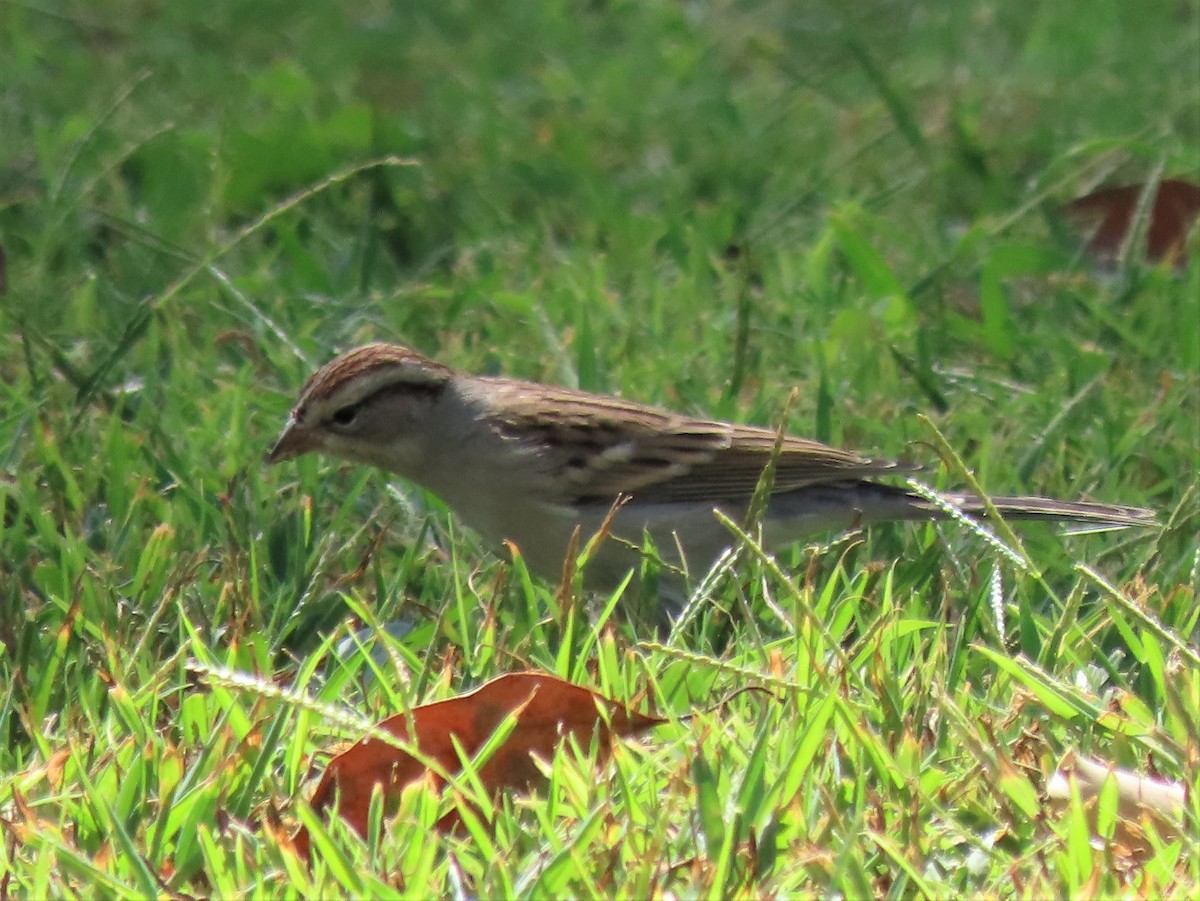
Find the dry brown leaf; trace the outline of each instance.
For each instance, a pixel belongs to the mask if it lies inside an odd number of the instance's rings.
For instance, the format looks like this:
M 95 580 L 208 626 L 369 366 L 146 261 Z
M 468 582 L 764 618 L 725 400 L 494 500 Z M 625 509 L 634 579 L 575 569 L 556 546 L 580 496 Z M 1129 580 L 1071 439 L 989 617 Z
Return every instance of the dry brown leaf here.
M 467 756 L 474 757 L 502 722 L 515 713 L 517 724 L 502 746 L 482 766 L 477 775 L 490 792 L 526 788 L 541 776 L 532 756 L 549 759 L 564 736 L 572 734 L 582 747 L 587 747 L 598 732 L 602 745 L 613 737 L 635 735 L 665 721 L 661 718 L 637 713 L 606 697 L 542 672 L 505 674 L 464 695 L 425 705 L 387 719 L 379 726 L 404 742 L 415 744 L 420 754 L 451 774 L 461 771 L 455 739 Z M 428 775 L 439 788 L 445 783 L 421 761 L 382 738 L 366 737 L 330 761 L 309 803 L 319 811 L 338 801 L 338 812 L 359 834 L 366 835 L 371 794 L 375 785 L 381 785 L 386 799 L 397 799 L 404 787 Z M 309 835 L 303 827 L 295 837 L 296 849 L 307 858 L 309 854 Z M 452 828 L 459 820 L 453 813 L 438 824 L 441 829 Z
M 1187 263 L 1185 247 L 1187 236 L 1200 211 L 1200 186 L 1180 179 L 1164 179 L 1159 184 L 1147 217 L 1146 254 L 1149 261 L 1171 260 L 1180 269 Z M 1101 189 L 1069 203 L 1065 209 L 1076 219 L 1086 223 L 1098 223 L 1087 248 L 1090 255 L 1109 262 L 1118 259 L 1127 241 L 1145 186 L 1134 184 Z

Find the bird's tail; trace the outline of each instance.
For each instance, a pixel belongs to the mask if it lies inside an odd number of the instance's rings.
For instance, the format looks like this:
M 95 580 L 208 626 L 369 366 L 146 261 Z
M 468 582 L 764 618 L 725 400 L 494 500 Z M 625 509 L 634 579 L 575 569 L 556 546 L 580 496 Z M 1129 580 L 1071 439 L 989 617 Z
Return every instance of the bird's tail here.
M 988 515 L 984 504 L 976 495 L 960 492 L 931 494 L 927 497 L 909 488 L 867 481 L 808 487 L 775 495 L 770 511 L 785 520 L 794 518 L 798 531 L 853 527 L 891 521 L 947 520 L 962 515 L 982 520 Z M 1135 527 L 1152 527 L 1158 525 L 1154 511 L 1138 507 L 1083 501 L 1066 501 L 1036 496 L 995 496 L 990 501 L 1004 518 L 1014 520 L 1039 520 L 1064 523 L 1073 532 L 1102 531 Z
M 1133 506 L 1109 504 L 1087 501 L 1064 501 L 1045 496 L 995 496 L 990 498 L 991 503 L 1006 520 L 1040 520 L 1065 523 L 1074 531 L 1099 531 L 1137 527 L 1151 527 L 1159 524 L 1153 510 Z M 952 518 L 955 510 L 977 519 L 987 517 L 986 506 L 980 498 L 972 494 L 959 492 L 938 494 L 932 499 L 905 489 L 895 489 L 903 498 L 903 506 L 908 507 L 910 512 L 899 517 L 903 519 Z M 893 502 L 901 499 L 893 495 Z

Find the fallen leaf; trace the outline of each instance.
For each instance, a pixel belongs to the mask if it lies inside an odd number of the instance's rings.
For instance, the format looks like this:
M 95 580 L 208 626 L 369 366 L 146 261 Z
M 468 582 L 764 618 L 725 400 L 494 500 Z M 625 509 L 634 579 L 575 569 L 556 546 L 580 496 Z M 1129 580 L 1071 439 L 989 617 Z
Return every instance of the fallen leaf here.
M 415 745 L 423 759 L 432 761 L 449 775 L 462 770 L 455 740 L 465 755 L 473 758 L 507 717 L 516 714 L 517 722 L 510 735 L 477 772 L 484 786 L 492 792 L 525 789 L 541 777 L 533 756 L 549 759 L 564 736 L 572 734 L 583 748 L 590 745 L 598 729 L 602 745 L 612 737 L 635 735 L 661 723 L 665 720 L 627 710 L 622 704 L 542 672 L 527 672 L 503 675 L 464 695 L 421 706 L 383 721 L 379 726 L 401 741 Z M 309 803 L 318 812 L 337 801 L 339 815 L 360 834 L 366 836 L 370 798 L 374 786 L 381 785 L 386 799 L 397 799 L 404 787 L 428 775 L 440 789 L 446 781 L 419 759 L 383 738 L 369 737 L 359 741 L 330 761 Z M 307 859 L 310 852 L 308 831 L 302 827 L 293 839 L 298 852 Z M 459 820 L 453 813 L 438 824 L 441 829 L 452 828 Z
M 1061 811 L 1069 805 L 1072 794 L 1071 785 L 1073 780 L 1083 802 L 1097 799 L 1105 783 L 1110 777 L 1116 781 L 1118 821 L 1114 838 L 1135 851 L 1147 849 L 1140 823 L 1144 816 L 1152 817 L 1160 832 L 1166 836 L 1178 835 L 1186 804 L 1186 789 L 1182 784 L 1140 775 L 1068 750 L 1046 785 L 1046 795 L 1052 806 Z M 1093 803 L 1091 815 L 1095 816 Z
M 1159 184 L 1147 217 L 1146 254 L 1149 261 L 1171 260 L 1179 268 L 1186 266 L 1187 258 L 1185 247 L 1187 236 L 1200 211 L 1200 185 L 1177 179 L 1164 179 Z M 1087 246 L 1088 253 L 1102 260 L 1111 261 L 1118 260 L 1128 239 L 1145 186 L 1134 184 L 1101 189 L 1069 203 L 1066 207 L 1067 212 L 1081 222 L 1098 224 Z

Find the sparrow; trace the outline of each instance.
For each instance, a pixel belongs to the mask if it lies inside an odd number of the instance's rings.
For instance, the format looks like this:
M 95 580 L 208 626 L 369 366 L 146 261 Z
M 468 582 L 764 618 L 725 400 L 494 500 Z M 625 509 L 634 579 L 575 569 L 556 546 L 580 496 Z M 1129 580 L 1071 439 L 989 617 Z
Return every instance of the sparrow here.
M 610 537 L 593 552 L 583 572 L 585 588 L 613 592 L 639 564 L 648 534 L 669 572 L 702 575 L 734 542 L 731 532 L 713 515 L 716 509 L 741 522 L 769 461 L 779 446 L 762 523 L 765 548 L 786 546 L 807 535 L 891 521 L 924 521 L 950 518 L 944 508 L 907 488 L 883 481 L 920 470 L 910 463 L 874 458 L 762 427 L 707 420 L 628 400 L 537 383 L 460 372 L 400 344 L 372 343 L 346 352 L 317 370 L 305 383 L 282 432 L 266 459 L 272 465 L 312 451 L 341 460 L 383 468 L 441 497 L 463 523 L 494 544 L 514 543 L 532 573 L 556 584 L 577 528 L 585 542 L 611 514 Z M 1099 529 L 1151 526 L 1154 512 L 1137 507 L 1029 496 L 991 497 L 993 505 L 1008 519 L 1059 521 Z M 969 517 L 984 516 L 983 501 L 969 494 L 955 493 L 941 497 Z

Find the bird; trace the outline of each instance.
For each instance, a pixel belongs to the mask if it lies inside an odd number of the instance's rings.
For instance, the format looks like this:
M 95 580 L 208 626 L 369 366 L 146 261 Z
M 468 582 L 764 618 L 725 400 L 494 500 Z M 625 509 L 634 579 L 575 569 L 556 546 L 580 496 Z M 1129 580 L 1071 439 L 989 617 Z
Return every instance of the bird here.
M 767 463 L 774 457 L 775 466 L 762 521 L 764 548 L 777 549 L 812 533 L 841 531 L 880 522 L 940 520 L 951 516 L 944 507 L 903 486 L 879 480 L 913 474 L 922 468 L 907 462 L 874 458 L 766 428 L 711 420 L 611 396 L 509 378 L 465 373 L 397 343 L 372 343 L 349 350 L 315 371 L 304 385 L 281 434 L 265 458 L 272 465 L 312 452 L 345 461 L 378 467 L 425 488 L 446 503 L 459 520 L 495 546 L 515 544 L 531 573 L 556 585 L 577 529 L 585 541 L 607 521 L 611 536 L 590 554 L 582 575 L 585 590 L 614 591 L 640 566 L 648 534 L 668 574 L 658 588 L 679 598 L 682 574 L 703 575 L 735 542 L 730 530 L 713 515 L 716 509 L 737 522 L 746 516 Z M 1057 521 L 1099 529 L 1152 526 L 1156 514 L 1139 507 L 1031 496 L 991 497 L 1004 518 Z M 983 500 L 966 492 L 939 496 L 968 517 L 985 516 Z

